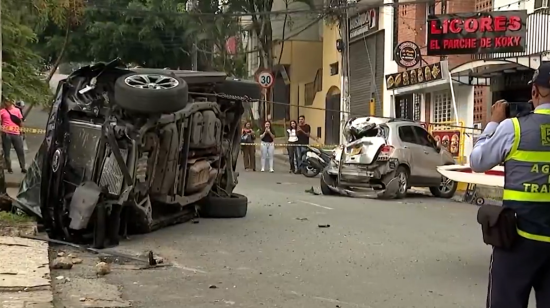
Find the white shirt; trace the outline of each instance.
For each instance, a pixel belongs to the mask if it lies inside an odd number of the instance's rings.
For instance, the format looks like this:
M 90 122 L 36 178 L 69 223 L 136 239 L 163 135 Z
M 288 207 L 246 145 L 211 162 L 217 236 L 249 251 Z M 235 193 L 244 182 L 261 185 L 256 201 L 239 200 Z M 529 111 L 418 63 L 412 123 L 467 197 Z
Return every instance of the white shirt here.
M 297 142 L 298 140 L 298 138 L 296 134 L 296 129 L 287 129 L 288 135 L 289 135 L 288 142 Z

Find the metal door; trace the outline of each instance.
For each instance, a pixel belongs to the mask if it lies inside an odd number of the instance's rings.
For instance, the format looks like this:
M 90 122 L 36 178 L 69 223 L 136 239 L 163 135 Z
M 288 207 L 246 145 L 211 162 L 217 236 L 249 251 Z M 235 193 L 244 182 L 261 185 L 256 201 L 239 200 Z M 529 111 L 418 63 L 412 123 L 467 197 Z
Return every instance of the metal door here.
M 395 96 L 395 110 L 396 118 L 408 119 L 413 120 L 414 118 L 414 109 L 413 94 L 409 94 L 405 95 L 401 95 Z
M 339 144 L 340 132 L 340 94 L 335 94 L 333 95 L 327 95 L 326 99 L 325 126 L 325 144 L 334 145 Z
M 371 98 L 375 100 L 375 115 L 380 116 L 383 114 L 383 105 L 382 98 L 384 78 L 384 31 L 380 31 L 375 34 L 361 38 L 349 45 L 350 51 L 350 58 L 349 62 L 350 70 L 349 82 L 350 90 L 350 106 L 351 116 L 365 116 L 370 115 L 370 107 L 369 103 Z

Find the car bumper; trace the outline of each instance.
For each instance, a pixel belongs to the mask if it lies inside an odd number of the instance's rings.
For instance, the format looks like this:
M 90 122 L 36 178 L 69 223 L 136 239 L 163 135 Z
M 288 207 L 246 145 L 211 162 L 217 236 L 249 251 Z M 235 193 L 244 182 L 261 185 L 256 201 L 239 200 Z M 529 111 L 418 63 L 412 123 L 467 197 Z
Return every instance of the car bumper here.
M 333 161 L 323 173 L 323 180 L 331 190 L 339 194 L 354 197 L 385 198 L 393 198 L 397 194 L 399 187 L 399 180 L 392 176 L 398 165 L 394 162 L 381 162 L 370 165 L 352 164 L 347 164 L 343 165 L 340 171 L 340 182 L 336 182 L 332 180 L 325 180 L 325 177 L 338 178 L 339 169 L 337 164 Z M 385 184 L 383 180 L 389 178 L 391 179 Z

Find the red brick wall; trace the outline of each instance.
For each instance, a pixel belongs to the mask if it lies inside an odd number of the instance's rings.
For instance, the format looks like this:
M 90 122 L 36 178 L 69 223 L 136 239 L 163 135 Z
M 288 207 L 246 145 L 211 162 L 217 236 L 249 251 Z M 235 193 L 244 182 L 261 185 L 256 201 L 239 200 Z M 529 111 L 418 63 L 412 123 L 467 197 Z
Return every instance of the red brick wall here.
M 410 40 L 414 42 L 423 49 L 423 54 L 425 54 L 426 39 L 427 3 L 420 3 L 418 4 L 405 4 L 401 5 L 397 8 L 398 24 L 398 42 Z M 490 10 L 492 6 L 492 0 L 449 0 L 447 3 L 447 13 L 454 13 L 480 11 Z M 474 121 L 479 122 L 486 123 L 486 104 L 485 99 L 488 87 L 475 87 L 474 92 Z M 466 62 L 471 61 L 472 55 L 448 55 L 449 67 L 451 69 Z M 440 56 L 435 57 L 423 56 L 424 60 L 430 64 L 440 61 Z M 425 109 L 426 115 L 426 119 L 430 120 L 430 107 L 429 100 L 426 99 Z M 435 8 L 435 14 L 441 14 L 441 2 L 437 1 Z M 405 69 L 399 68 L 400 72 Z

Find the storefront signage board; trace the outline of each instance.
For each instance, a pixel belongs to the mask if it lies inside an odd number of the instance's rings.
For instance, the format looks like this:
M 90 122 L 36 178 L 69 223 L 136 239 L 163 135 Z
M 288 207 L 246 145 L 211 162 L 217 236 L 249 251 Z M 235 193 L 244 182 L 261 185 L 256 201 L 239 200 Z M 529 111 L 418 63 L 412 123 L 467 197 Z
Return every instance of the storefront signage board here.
M 406 71 L 393 74 L 385 75 L 386 83 L 386 89 L 391 90 L 414 85 L 421 84 L 432 81 L 439 80 L 443 79 L 442 72 L 442 66 L 440 62 L 429 65 L 423 66 L 419 68 L 406 70 Z
M 432 15 L 428 17 L 427 26 L 427 55 L 434 56 L 461 54 L 498 53 L 517 52 L 521 52 L 525 51 L 526 38 L 526 30 L 527 10 L 515 10 L 513 11 L 504 11 L 482 12 L 464 13 L 437 15 Z
M 422 59 L 421 56 L 421 51 L 419 46 L 415 43 L 411 41 L 405 41 L 398 44 L 395 51 L 394 59 L 398 65 L 404 68 L 410 68 L 415 66 L 419 64 Z
M 370 9 L 363 12 L 349 19 L 349 31 L 350 39 L 357 37 L 363 34 L 372 30 L 378 30 L 378 9 Z

